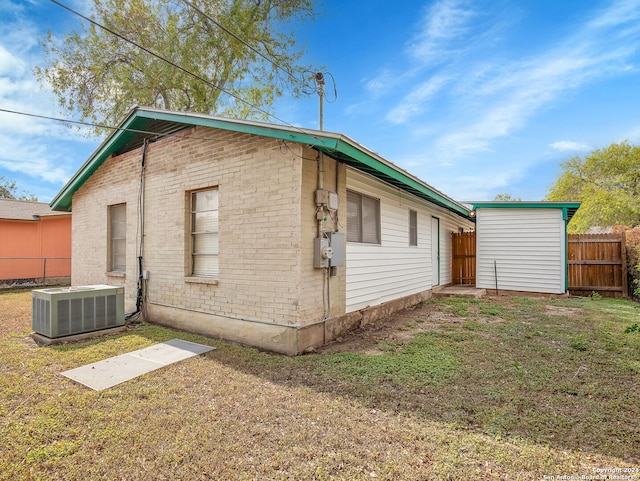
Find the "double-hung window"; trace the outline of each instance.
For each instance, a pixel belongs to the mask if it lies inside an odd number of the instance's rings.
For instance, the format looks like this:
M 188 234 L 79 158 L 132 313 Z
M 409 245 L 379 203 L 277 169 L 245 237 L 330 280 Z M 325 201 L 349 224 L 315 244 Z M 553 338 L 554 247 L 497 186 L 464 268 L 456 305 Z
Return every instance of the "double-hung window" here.
M 209 277 L 214 278 L 218 277 L 219 271 L 218 255 L 219 251 L 218 202 L 218 191 L 216 187 L 211 189 L 195 191 L 190 193 L 191 221 L 191 275 L 195 277 Z
M 126 204 L 115 205 L 109 206 L 109 228 L 110 232 L 109 259 L 109 272 L 125 272 L 126 268 Z
M 418 246 L 417 223 L 417 211 L 409 210 L 409 246 Z
M 380 244 L 381 240 L 380 217 L 380 200 L 375 198 L 351 191 L 347 191 L 347 240 L 350 242 Z

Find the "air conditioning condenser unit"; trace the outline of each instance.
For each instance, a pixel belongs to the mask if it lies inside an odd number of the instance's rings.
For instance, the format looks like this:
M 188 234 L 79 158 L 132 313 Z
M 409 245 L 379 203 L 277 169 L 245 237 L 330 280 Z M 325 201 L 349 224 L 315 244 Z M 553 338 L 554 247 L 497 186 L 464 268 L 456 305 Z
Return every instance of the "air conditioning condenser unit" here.
M 50 338 L 56 338 L 116 327 L 123 326 L 125 321 L 124 306 L 124 288 L 105 285 L 85 286 L 41 289 L 32 291 L 32 329 L 37 333 Z

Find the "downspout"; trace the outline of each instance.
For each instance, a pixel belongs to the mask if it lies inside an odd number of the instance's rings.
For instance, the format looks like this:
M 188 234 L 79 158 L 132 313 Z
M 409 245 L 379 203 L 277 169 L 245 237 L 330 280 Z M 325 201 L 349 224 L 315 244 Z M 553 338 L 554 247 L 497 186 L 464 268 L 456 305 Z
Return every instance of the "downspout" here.
M 139 241 L 138 264 L 138 273 L 137 294 L 136 305 L 137 313 L 142 311 L 144 299 L 143 292 L 143 261 L 144 239 L 144 205 L 145 183 L 146 157 L 148 144 L 148 140 L 145 138 L 143 145 L 141 168 L 141 174 L 139 200 L 139 229 L 140 237 Z
M 324 162 L 323 153 L 320 151 L 318 151 L 317 162 L 317 191 L 323 190 L 324 186 Z M 324 218 L 324 208 L 322 204 L 316 201 L 316 205 L 317 207 L 316 211 L 317 229 L 317 237 L 322 237 L 322 225 Z
M 144 203 L 145 181 L 146 160 L 148 143 L 148 139 L 144 139 L 142 150 L 142 154 L 140 176 L 140 182 L 138 194 L 138 222 L 136 235 L 137 239 L 137 272 L 136 307 L 135 311 L 126 315 L 124 320 L 129 321 L 135 320 L 139 316 L 143 309 L 144 305 L 144 280 L 143 261 L 144 239 Z

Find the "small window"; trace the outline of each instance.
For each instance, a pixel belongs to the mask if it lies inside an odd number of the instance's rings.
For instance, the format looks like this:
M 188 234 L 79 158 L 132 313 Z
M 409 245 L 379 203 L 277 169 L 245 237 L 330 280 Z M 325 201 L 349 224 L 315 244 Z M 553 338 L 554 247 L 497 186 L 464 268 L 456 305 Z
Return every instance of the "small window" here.
M 409 246 L 418 246 L 417 223 L 417 211 L 409 210 Z
M 219 273 L 218 255 L 219 250 L 218 203 L 218 189 L 209 189 L 193 192 L 190 197 L 191 215 L 191 256 L 192 260 L 191 275 L 197 277 L 217 277 Z
M 380 244 L 380 200 L 351 191 L 347 191 L 347 241 L 354 242 Z
M 126 204 L 114 205 L 109 207 L 110 229 L 110 249 L 109 270 L 112 272 L 125 272 L 126 268 Z

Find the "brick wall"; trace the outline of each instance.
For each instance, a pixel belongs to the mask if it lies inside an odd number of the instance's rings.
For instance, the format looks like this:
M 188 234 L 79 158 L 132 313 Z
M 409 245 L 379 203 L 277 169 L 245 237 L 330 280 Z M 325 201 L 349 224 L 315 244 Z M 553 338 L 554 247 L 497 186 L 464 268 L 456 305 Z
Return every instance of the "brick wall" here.
M 149 273 L 147 290 L 150 320 L 261 346 L 250 330 L 267 337 L 262 324 L 259 330 L 250 320 L 279 325 L 264 347 L 274 348 L 274 343 L 297 342 L 288 332 L 283 338 L 282 327 L 311 324 L 323 320 L 323 270 L 313 268 L 313 239 L 316 235 L 314 192 L 317 180 L 315 151 L 300 145 L 239 133 L 195 127 L 190 132 L 150 144 L 147 153 L 144 196 L 145 212 L 144 267 Z M 107 160 L 75 194 L 73 200 L 73 285 L 105 283 L 126 286 L 126 312 L 135 310 L 137 263 L 136 231 L 141 154 L 139 149 Z M 217 283 L 199 283 L 190 278 L 189 191 L 216 186 L 219 191 L 219 257 L 220 273 Z M 108 244 L 108 205 L 127 203 L 127 276 L 107 274 Z M 337 276 L 331 279 L 332 315 L 344 314 L 344 268 L 339 268 Z M 325 188 L 335 190 L 335 160 L 326 157 Z M 345 210 L 347 203 L 341 195 L 341 211 Z M 292 353 L 298 348 L 274 349 Z
M 136 258 L 135 232 L 137 219 L 136 209 L 140 172 L 141 151 L 134 151 L 116 158 L 108 159 L 103 165 L 73 196 L 72 213 L 72 285 L 106 284 L 125 287 L 126 298 L 125 303 L 126 313 L 135 310 L 135 297 L 137 277 Z M 123 203 L 127 204 L 127 248 L 126 275 L 108 275 L 108 225 L 109 221 L 108 206 Z
M 307 147 L 303 151 L 304 160 L 302 174 L 302 230 L 304 238 L 304 247 L 302 255 L 304 269 L 301 273 L 301 299 L 306 300 L 301 304 L 307 309 L 303 314 L 304 318 L 322 319 L 325 314 L 322 309 L 323 301 L 323 269 L 313 269 L 314 246 L 313 241 L 317 234 L 316 207 L 314 194 L 317 187 L 317 151 Z M 346 166 L 341 163 L 336 185 L 336 160 L 324 155 L 324 189 L 338 193 L 340 201 L 338 213 L 335 217 L 327 216 L 327 221 L 322 223 L 322 229 L 326 231 L 333 231 L 338 230 L 346 233 Z M 331 302 L 329 317 L 336 317 L 345 313 L 345 291 L 346 267 L 337 267 L 337 275 L 329 279 L 330 284 L 329 295 Z M 336 227 L 335 219 L 340 222 Z

